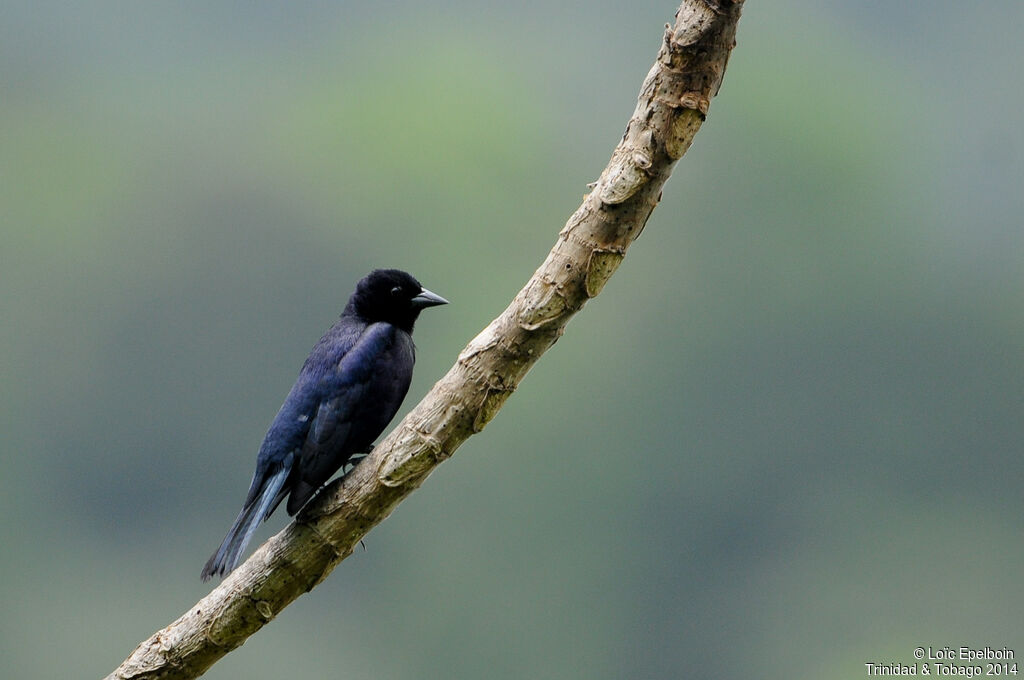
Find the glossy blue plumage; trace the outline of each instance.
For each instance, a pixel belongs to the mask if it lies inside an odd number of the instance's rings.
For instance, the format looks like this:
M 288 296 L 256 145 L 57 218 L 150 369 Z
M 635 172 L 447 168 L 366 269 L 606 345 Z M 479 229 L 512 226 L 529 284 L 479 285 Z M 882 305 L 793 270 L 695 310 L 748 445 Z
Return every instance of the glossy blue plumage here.
M 256 469 L 245 504 L 218 550 L 213 554 L 201 573 L 204 579 L 233 570 L 257 526 L 287 497 L 286 512 L 294 515 L 336 471 L 343 468 L 355 454 L 367 452 L 399 408 L 410 386 L 415 356 L 411 334 L 417 317 L 422 308 L 447 302 L 423 288 L 413 277 L 397 270 L 376 270 L 360 281 L 338 322 L 320 339 L 307 358 L 296 381 L 272 423 L 259 450 Z

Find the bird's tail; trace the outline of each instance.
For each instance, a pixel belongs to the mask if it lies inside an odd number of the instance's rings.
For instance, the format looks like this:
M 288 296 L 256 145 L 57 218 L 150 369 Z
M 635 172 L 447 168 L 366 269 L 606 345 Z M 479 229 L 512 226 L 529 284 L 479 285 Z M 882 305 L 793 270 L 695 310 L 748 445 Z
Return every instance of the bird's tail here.
M 215 575 L 226 575 L 236 567 L 240 560 L 242 552 L 250 541 L 261 521 L 266 518 L 281 499 L 281 491 L 291 471 L 291 465 L 283 465 L 270 474 L 258 470 L 250 488 L 246 502 L 217 551 L 208 560 L 201 573 L 202 580 L 206 581 Z

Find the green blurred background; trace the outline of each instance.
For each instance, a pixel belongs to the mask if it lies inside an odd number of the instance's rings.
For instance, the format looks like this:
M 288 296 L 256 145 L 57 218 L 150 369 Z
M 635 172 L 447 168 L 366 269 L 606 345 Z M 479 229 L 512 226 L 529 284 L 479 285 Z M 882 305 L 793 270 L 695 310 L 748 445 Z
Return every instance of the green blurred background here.
M 722 91 L 643 235 L 601 297 L 590 303 L 483 434 L 473 438 L 317 589 L 209 671 L 208 678 L 860 678 L 866 661 L 910 663 L 915 645 L 1007 645 L 1023 655 L 1024 413 L 1024 87 L 1024 2 L 749 1 Z M 454 304 L 425 315 L 417 328 L 419 363 L 407 410 L 532 273 L 616 144 L 675 7 L 671 2 L 470 3 L 14 2 L 0 1 L 0 410 L 3 432 L 0 490 L 0 664 L 9 678 L 99 677 L 112 670 L 138 643 L 209 591 L 197 575 L 241 505 L 259 442 L 311 346 L 335 319 L 356 279 L 375 266 L 405 267 Z M 259 540 L 286 524 L 275 515 Z

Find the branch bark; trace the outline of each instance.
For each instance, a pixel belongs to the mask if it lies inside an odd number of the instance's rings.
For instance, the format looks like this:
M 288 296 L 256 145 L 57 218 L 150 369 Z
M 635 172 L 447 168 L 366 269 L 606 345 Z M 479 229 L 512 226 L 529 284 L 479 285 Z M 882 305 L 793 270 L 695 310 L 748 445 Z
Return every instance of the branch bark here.
M 470 436 L 483 430 L 541 355 L 558 340 L 571 317 L 600 292 L 646 224 L 676 161 L 684 154 L 708 112 L 710 99 L 717 94 L 732 47 L 743 0 L 682 0 L 674 26 L 666 26 L 661 49 L 642 86 L 634 113 L 604 172 L 561 231 L 549 255 L 503 313 L 465 347 L 454 366 L 354 471 L 319 494 L 288 527 L 268 541 L 216 588 L 173 623 L 140 644 L 107 680 L 174 679 L 195 678 L 277 615 L 289 603 L 321 582 L 370 529 L 382 521 Z

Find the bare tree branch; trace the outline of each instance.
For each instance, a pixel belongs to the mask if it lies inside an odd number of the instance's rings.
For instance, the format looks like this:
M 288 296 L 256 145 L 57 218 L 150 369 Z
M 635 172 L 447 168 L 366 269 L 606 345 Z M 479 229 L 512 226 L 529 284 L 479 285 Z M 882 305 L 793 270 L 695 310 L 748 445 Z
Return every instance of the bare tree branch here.
M 535 362 L 561 335 L 570 318 L 600 292 L 646 224 L 676 161 L 684 154 L 708 112 L 710 100 L 718 91 L 734 41 L 742 0 L 682 0 L 674 26 L 667 26 L 658 57 L 643 83 L 634 112 L 621 141 L 593 189 L 561 231 L 549 255 L 504 312 L 467 345 L 452 368 L 381 444 L 343 482 L 330 485 L 289 525 L 174 623 L 145 640 L 108 679 L 195 678 L 267 623 L 290 602 L 322 581 L 372 527 L 378 524 L 468 437 L 484 429 Z

